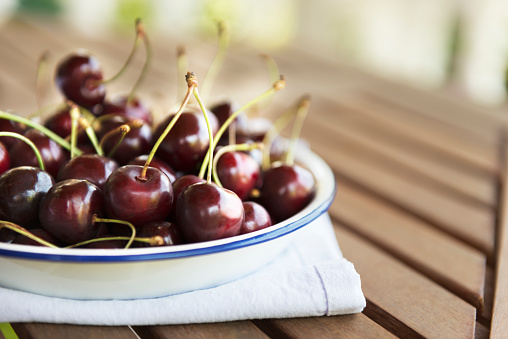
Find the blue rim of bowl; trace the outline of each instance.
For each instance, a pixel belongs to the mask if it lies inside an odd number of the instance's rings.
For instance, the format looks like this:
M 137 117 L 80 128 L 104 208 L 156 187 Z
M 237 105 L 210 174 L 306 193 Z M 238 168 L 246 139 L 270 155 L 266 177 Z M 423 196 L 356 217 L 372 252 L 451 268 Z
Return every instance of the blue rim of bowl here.
M 221 240 L 231 240 L 224 243 L 214 244 L 215 240 L 208 243 L 212 244 L 196 248 L 182 248 L 182 250 L 178 250 L 179 246 L 186 247 L 186 244 L 167 247 L 171 250 L 145 253 L 135 251 L 143 249 L 133 249 L 125 254 L 111 255 L 106 253 L 103 255 L 95 253 L 85 254 L 81 251 L 80 256 L 70 252 L 62 253 L 56 253 L 51 249 L 43 248 L 48 252 L 32 250 L 19 250 L 19 247 L 24 245 L 17 245 L 18 249 L 12 249 L 0 248 L 0 256 L 23 259 L 46 261 L 69 262 L 97 263 L 118 262 L 129 262 L 176 259 L 219 253 L 239 249 L 273 240 L 287 235 L 305 226 L 313 221 L 323 214 L 327 212 L 335 197 L 337 189 L 336 181 L 332 171 L 331 176 L 333 180 L 331 193 L 322 198 L 322 202 L 309 211 L 306 210 L 313 205 L 313 201 L 305 208 L 287 221 L 282 222 L 287 224 L 278 228 L 276 224 L 272 230 L 267 229 L 254 232 L 245 239 L 241 238 L 235 241 L 234 237 Z M 42 249 L 37 246 L 37 250 Z

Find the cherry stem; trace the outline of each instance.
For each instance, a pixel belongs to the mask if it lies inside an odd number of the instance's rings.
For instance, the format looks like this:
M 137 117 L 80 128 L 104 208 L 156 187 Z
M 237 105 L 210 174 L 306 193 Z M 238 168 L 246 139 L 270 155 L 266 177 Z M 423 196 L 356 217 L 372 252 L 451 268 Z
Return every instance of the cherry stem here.
M 23 141 L 29 145 L 31 147 L 35 154 L 41 170 L 45 170 L 44 164 L 42 156 L 40 152 L 36 146 L 31 140 L 24 136 L 18 133 L 13 132 L 1 131 L 0 132 L 0 136 L 14 137 Z
M 280 74 L 278 66 L 274 59 L 270 56 L 266 54 L 262 54 L 260 55 L 263 60 L 264 60 L 269 74 L 270 80 L 272 83 L 276 81 L 280 78 Z
M 2 228 L 6 228 L 16 232 L 33 240 L 47 247 L 55 248 L 59 248 L 59 247 L 33 234 L 26 229 L 18 225 L 11 222 L 0 220 L 0 229 Z
M 116 219 L 102 218 L 101 218 L 96 215 L 94 215 L 92 219 L 93 223 L 97 222 L 112 223 L 122 224 L 127 226 L 131 228 L 132 233 L 127 244 L 126 243 L 125 249 L 129 248 L 133 242 L 136 236 L 136 230 L 133 224 L 129 222 L 121 220 Z
M 39 57 L 37 67 L 36 77 L 35 81 L 36 91 L 36 104 L 39 110 L 42 106 L 42 98 L 46 93 L 46 87 L 42 86 L 42 82 L 41 80 L 46 73 L 48 61 L 49 51 L 44 51 Z
M 71 107 L 69 112 L 71 119 L 71 146 L 70 157 L 71 159 L 75 157 L 75 151 L 77 143 L 77 135 L 78 121 L 81 116 L 78 106 L 72 103 L 69 103 Z
M 219 129 L 215 136 L 214 147 L 216 147 L 220 139 L 228 127 L 236 118 L 240 113 L 246 110 L 253 105 L 274 93 L 284 88 L 285 86 L 285 81 L 282 75 L 279 80 L 274 83 L 271 88 L 257 97 L 245 104 L 232 114 L 228 118 Z M 203 178 L 206 167 L 211 160 L 210 158 L 211 152 L 209 150 L 205 157 L 200 170 L 199 175 L 200 178 Z
M 286 165 L 291 166 L 294 164 L 294 160 L 298 141 L 303 125 L 303 123 L 307 115 L 309 110 L 310 100 L 310 96 L 306 95 L 300 100 L 297 112 L 291 135 L 289 148 L 287 152 L 285 161 Z
M 96 152 L 99 156 L 103 156 L 104 154 L 103 150 L 97 138 L 96 134 L 89 121 L 84 117 L 80 117 L 78 121 L 80 126 L 84 129 Z
M 111 237 L 95 238 L 65 247 L 66 248 L 74 248 L 83 246 L 87 245 L 91 243 L 106 241 L 115 240 L 122 240 L 127 241 L 131 239 L 131 237 L 119 236 L 113 236 Z M 157 235 L 152 237 L 137 237 L 132 240 L 138 242 L 147 243 L 152 246 L 160 246 L 164 244 L 164 241 L 162 237 Z
M 194 74 L 189 72 L 187 75 L 187 79 L 188 85 L 193 87 L 193 91 L 194 95 L 203 114 L 205 119 L 208 131 L 209 137 L 209 151 L 208 149 L 210 167 L 208 165 L 207 183 L 210 183 L 212 178 L 213 151 L 215 146 L 213 133 L 211 125 L 208 116 L 207 111 L 200 96 L 198 89 L 197 80 Z M 194 86 L 190 84 L 195 84 Z
M 184 78 L 189 68 L 188 65 L 188 60 L 186 52 L 184 47 L 182 46 L 178 46 L 177 49 L 177 80 L 178 78 L 177 84 L 178 82 L 177 92 L 178 98 L 184 96 L 184 92 L 186 91 L 188 87 L 184 83 L 179 80 L 183 78 Z
M 218 186 L 223 187 L 218 176 L 217 170 L 217 166 L 219 158 L 224 154 L 228 152 L 239 151 L 250 151 L 256 149 L 263 149 L 264 145 L 260 143 L 255 143 L 233 144 L 228 145 L 220 148 L 215 155 L 214 159 L 212 172 L 214 181 Z
M 5 119 L 10 120 L 21 123 L 38 130 L 56 142 L 61 146 L 70 151 L 72 147 L 69 142 L 68 142 L 63 138 L 58 135 L 49 129 L 38 123 L 26 118 L 10 113 L 0 110 L 0 119 Z M 83 153 L 83 152 L 77 148 L 73 150 L 77 156 Z
M 96 84 L 106 84 L 114 81 L 120 77 L 123 74 L 127 67 L 131 62 L 139 44 L 140 39 L 142 34 L 142 27 L 140 19 L 137 19 L 135 23 L 136 36 L 134 42 L 133 46 L 127 58 L 122 67 L 115 75 L 108 79 L 105 79 L 97 81 Z
M 137 40 L 140 36 L 143 41 L 145 48 L 145 61 L 140 73 L 127 98 L 127 103 L 130 103 L 133 99 L 136 92 L 138 88 L 144 79 L 147 73 L 152 57 L 152 49 L 150 41 L 144 29 L 144 27 L 140 19 L 137 19 L 136 22 Z
M 115 129 L 112 130 L 106 133 L 101 140 L 99 145 L 102 149 L 103 148 L 105 141 L 110 138 L 116 135 L 116 134 L 120 134 L 120 135 L 117 141 L 114 146 L 110 151 L 107 156 L 107 157 L 111 158 L 113 156 L 120 144 L 128 133 L 129 133 L 131 128 L 128 124 L 124 124 Z
M 202 97 L 205 102 L 207 101 L 210 95 L 213 84 L 223 64 L 224 64 L 225 56 L 229 46 L 230 37 L 229 36 L 229 30 L 227 26 L 224 22 L 219 20 L 217 23 L 218 28 L 219 44 L 217 52 L 207 73 L 203 82 L 202 91 Z
M 272 126 L 267 132 L 264 137 L 262 142 L 264 145 L 262 156 L 262 161 L 261 165 L 263 172 L 269 169 L 271 165 L 270 153 L 272 144 L 275 139 L 286 126 L 294 119 L 295 114 L 295 107 L 294 105 L 287 110 L 274 122 Z
M 180 107 L 173 118 L 167 126 L 154 145 L 151 151 L 148 156 L 143 169 L 141 173 L 138 177 L 139 180 L 146 180 L 146 173 L 151 162 L 154 156 L 160 145 L 165 138 L 176 123 L 179 118 L 183 112 L 183 111 L 187 104 L 193 92 L 194 84 L 190 84 L 188 88 L 186 95 Z

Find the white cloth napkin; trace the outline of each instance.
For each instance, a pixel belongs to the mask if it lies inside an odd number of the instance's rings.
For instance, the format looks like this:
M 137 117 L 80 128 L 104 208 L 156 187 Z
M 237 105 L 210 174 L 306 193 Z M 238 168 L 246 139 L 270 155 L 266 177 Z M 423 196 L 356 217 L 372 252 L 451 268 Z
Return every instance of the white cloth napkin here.
M 294 242 L 279 256 L 271 263 L 247 277 L 213 288 L 153 299 L 88 301 L 48 297 L 4 288 L 0 288 L 0 322 L 35 322 L 64 323 L 90 325 L 154 325 L 217 322 L 251 319 L 280 318 L 346 314 L 361 312 L 365 306 L 365 299 L 361 289 L 360 277 L 350 262 L 343 258 L 335 237 L 328 215 L 324 214 L 311 224 L 299 230 Z

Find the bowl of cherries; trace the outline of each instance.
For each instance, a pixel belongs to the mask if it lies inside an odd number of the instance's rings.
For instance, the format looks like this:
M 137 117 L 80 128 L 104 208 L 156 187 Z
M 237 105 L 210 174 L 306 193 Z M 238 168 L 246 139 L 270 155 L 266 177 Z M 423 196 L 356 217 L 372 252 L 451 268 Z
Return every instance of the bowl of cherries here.
M 283 88 L 286 81 L 280 76 L 267 91 L 239 108 L 227 101 L 212 105 L 207 109 L 200 94 L 198 80 L 192 72 L 185 72 L 185 96 L 175 109 L 160 119 L 155 119 L 147 105 L 133 92 L 110 100 L 106 93 L 108 79 L 103 79 L 100 63 L 90 53 L 79 51 L 65 56 L 57 65 L 54 82 L 65 100 L 42 119 L 36 120 L 0 110 L 0 267 L 5 274 L 0 275 L 0 287 L 57 297 L 79 299 L 130 299 L 158 297 L 212 287 L 232 281 L 255 271 L 275 258 L 291 243 L 293 237 L 327 211 L 335 195 L 335 177 L 327 163 L 297 138 L 310 102 L 305 96 L 273 123 L 244 113 L 251 106 Z M 293 122 L 291 138 L 280 137 L 280 130 Z M 141 25 L 137 22 L 137 38 L 149 45 Z

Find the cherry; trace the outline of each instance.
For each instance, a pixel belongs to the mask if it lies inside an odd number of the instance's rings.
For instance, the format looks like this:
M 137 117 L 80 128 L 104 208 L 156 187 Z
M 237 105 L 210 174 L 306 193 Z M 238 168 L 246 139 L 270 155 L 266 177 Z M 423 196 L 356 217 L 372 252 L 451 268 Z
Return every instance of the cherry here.
M 209 147 L 209 140 L 206 122 L 201 112 L 195 111 L 187 111 L 182 113 L 170 132 L 163 140 L 157 152 L 158 157 L 167 162 L 175 171 L 190 172 L 195 171 L 197 166 L 203 159 Z M 175 115 L 171 115 L 156 127 L 155 135 L 157 139 Z M 212 130 L 216 130 L 218 125 L 216 115 L 209 114 Z
M 204 183 L 197 183 L 187 187 L 181 194 L 177 201 L 176 208 L 177 224 L 184 239 L 188 242 L 199 242 L 224 238 L 239 234 L 244 218 L 244 212 L 242 202 L 234 192 L 220 187 L 212 183 L 202 182 Z
M 68 153 L 64 151 L 60 145 L 52 139 L 47 136 L 40 131 L 35 129 L 30 129 L 23 135 L 34 143 L 41 154 L 46 171 L 54 177 L 56 177 L 60 168 L 68 159 Z M 9 152 L 11 159 L 11 167 L 28 166 L 38 166 L 38 160 L 35 153 L 28 144 L 20 140 L 18 140 L 11 148 Z
M 72 244 L 91 239 L 97 234 L 99 227 L 99 223 L 95 221 L 95 217 L 101 217 L 105 215 L 104 198 L 100 189 L 95 185 L 86 180 L 76 179 L 69 179 L 57 183 L 50 189 L 40 202 L 39 212 L 39 216 L 42 228 L 52 234 L 61 242 L 65 244 Z
M 0 143 L 0 175 L 7 171 L 10 167 L 11 161 L 10 162 L 10 157 L 7 149 L 3 143 L 1 141 Z
M 53 114 L 44 122 L 44 126 L 51 130 L 63 138 L 65 138 L 71 134 L 71 124 L 72 126 L 71 117 L 69 112 L 70 110 L 68 106 L 64 108 L 59 110 Z
M 260 193 L 260 202 L 267 210 L 273 219 L 278 222 L 286 219 L 292 216 L 301 210 L 311 201 L 315 194 L 315 181 L 314 177 L 310 171 L 298 165 L 274 165 L 269 170 L 264 173 L 263 182 Z
M 39 222 L 39 202 L 53 185 L 54 181 L 53 177 L 39 168 L 24 166 L 10 169 L 0 176 L 0 220 L 7 220 L 27 228 L 35 227 Z
M 127 240 L 113 239 L 109 240 L 107 240 L 95 241 L 87 244 L 82 247 L 83 248 L 100 249 L 122 249 L 126 248 Z M 106 235 L 102 238 L 107 238 L 108 236 Z
M 169 215 L 173 202 L 173 192 L 171 183 L 168 177 L 161 171 L 152 167 L 146 167 L 146 175 L 141 175 L 145 168 L 141 166 L 131 165 L 125 165 L 115 170 L 110 176 L 106 182 L 104 189 L 107 213 L 111 217 L 127 221 L 135 225 L 139 225 L 153 221 L 162 221 Z
M 156 246 L 164 246 L 182 244 L 183 242 L 179 230 L 175 224 L 171 222 L 165 221 L 159 222 L 153 222 L 145 224 L 137 228 L 138 232 L 138 237 L 150 237 L 159 236 L 162 240 L 162 242 Z M 138 245 L 140 247 L 148 247 L 152 245 L 140 242 Z
M 167 163 L 156 157 L 155 157 L 151 159 L 150 166 L 156 168 L 160 170 L 165 174 L 167 175 L 171 182 L 172 183 L 174 183 L 177 177 L 175 172 Z M 131 165 L 137 165 L 141 166 L 145 165 L 146 162 L 148 158 L 148 155 L 141 155 L 132 159 L 128 164 Z
M 251 192 L 256 186 L 260 173 L 260 165 L 249 155 L 247 153 L 234 151 L 236 152 L 226 152 L 218 159 L 216 167 L 217 174 L 222 185 L 226 188 L 231 190 L 236 193 L 241 200 L 246 200 L 249 196 Z
M 255 202 L 251 201 L 243 202 L 245 216 L 244 221 L 240 230 L 240 234 L 243 234 L 252 232 L 268 227 L 272 225 L 271 217 L 265 208 L 261 205 Z
M 6 119 L 0 118 L 0 131 L 3 132 L 12 132 L 20 134 L 22 134 L 28 129 L 24 125 L 18 122 L 8 119 Z M 1 138 L 0 136 L 0 142 L 2 142 L 7 149 L 9 149 L 16 143 L 16 139 L 14 139 L 10 137 L 6 137 L 2 136 Z
M 150 151 L 152 144 L 152 129 L 147 123 L 139 119 L 133 120 L 127 117 L 119 115 L 111 115 L 101 121 L 96 132 L 98 138 L 101 139 L 101 145 L 104 153 L 117 161 L 121 165 L 125 165 L 133 158 L 140 155 L 146 154 Z M 118 129 L 123 125 L 128 125 L 130 129 L 120 142 L 121 134 Z
M 176 203 L 179 197 L 184 190 L 189 186 L 193 184 L 201 182 L 205 182 L 205 180 L 195 175 L 190 174 L 184 175 L 176 179 L 173 183 L 173 187 L 174 203 L 169 218 L 171 220 L 176 221 Z
M 83 51 L 69 55 L 58 64 L 55 78 L 56 85 L 68 100 L 70 100 L 79 105 L 90 108 L 103 102 L 106 93 L 104 84 L 101 82 L 103 78 L 101 66 L 96 58 Z
M 94 184 L 103 191 L 106 181 L 112 172 L 118 168 L 118 164 L 112 159 L 94 154 L 84 154 L 75 157 L 66 162 L 61 168 L 57 176 L 57 181 L 61 181 L 69 179 L 84 179 L 89 181 Z
M 57 244 L 57 239 L 51 234 L 45 230 L 41 228 L 35 228 L 30 230 L 30 233 L 48 242 L 53 244 Z M 29 238 L 22 234 L 17 234 L 17 235 L 11 243 L 18 244 L 37 246 L 45 246 L 40 243 L 30 238 Z
M 12 243 L 12 241 L 16 238 L 18 233 L 15 232 L 15 231 L 5 228 L 1 228 L 0 231 L 0 242 L 8 243 Z
M 129 100 L 126 96 L 116 97 L 113 101 L 105 101 L 97 110 L 97 115 L 101 115 L 116 114 L 125 116 L 132 119 L 141 119 L 151 126 L 153 123 L 153 115 L 149 108 L 140 100 L 137 98 L 133 98 Z

